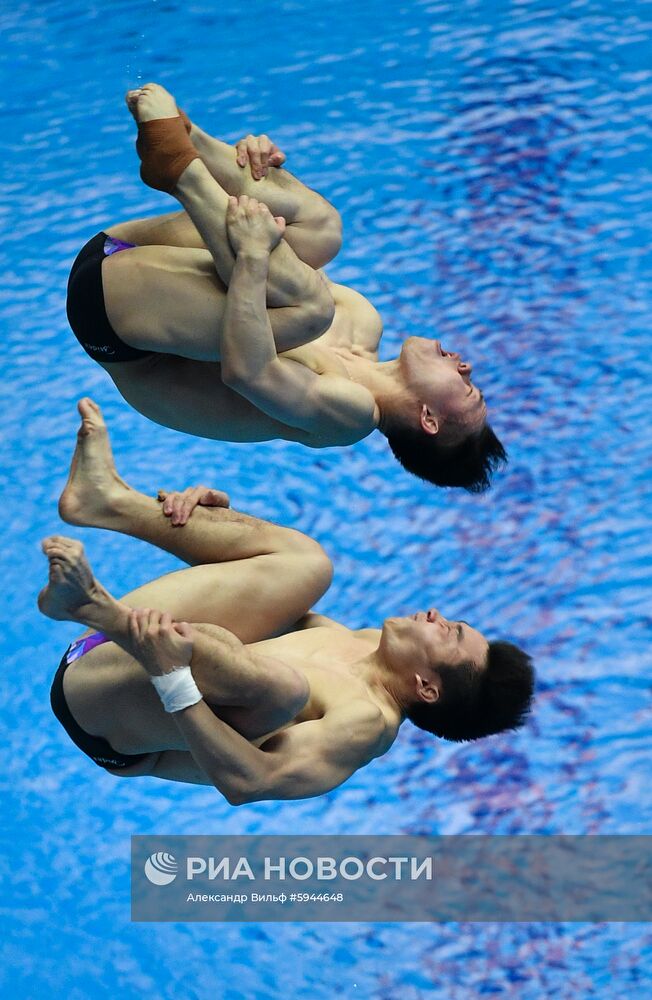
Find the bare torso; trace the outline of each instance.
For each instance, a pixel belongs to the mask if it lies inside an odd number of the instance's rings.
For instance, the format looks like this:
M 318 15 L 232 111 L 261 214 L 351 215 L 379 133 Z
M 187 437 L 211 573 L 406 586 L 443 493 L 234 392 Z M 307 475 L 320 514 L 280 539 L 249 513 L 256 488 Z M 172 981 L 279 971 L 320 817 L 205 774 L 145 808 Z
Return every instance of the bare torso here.
M 252 648 L 261 653 L 281 659 L 306 677 L 310 686 L 310 697 L 304 708 L 289 725 L 322 717 L 327 711 L 356 699 L 369 701 L 381 708 L 388 724 L 381 740 L 383 744 L 389 736 L 389 746 L 396 734 L 396 718 L 368 685 L 356 667 L 357 663 L 378 646 L 379 629 L 368 629 L 354 631 L 318 616 L 310 615 L 304 628 L 282 636 L 253 644 Z
M 104 366 L 122 395 L 134 408 L 156 422 L 183 432 L 210 439 L 244 442 L 285 439 L 316 448 L 345 445 L 367 436 L 375 427 L 373 398 L 367 390 L 352 381 L 346 363 L 348 358 L 376 360 L 382 324 L 376 309 L 360 294 L 347 287 L 328 282 L 337 307 L 332 325 L 320 338 L 284 354 L 321 376 L 348 380 L 351 384 L 351 392 L 369 396 L 369 402 L 359 426 L 351 427 L 324 426 L 324 433 L 318 436 L 287 425 L 271 418 L 222 382 L 219 363 L 191 360 L 167 354 L 152 354 L 140 360 Z
M 296 629 L 283 635 L 250 644 L 251 650 L 288 664 L 304 676 L 309 684 L 309 697 L 301 711 L 281 728 L 286 729 L 307 721 L 323 718 L 326 713 L 355 701 L 366 701 L 381 711 L 385 723 L 367 750 L 369 760 L 386 752 L 394 741 L 402 718 L 380 690 L 376 690 L 367 683 L 359 667 L 360 661 L 377 649 L 380 632 L 376 629 L 351 630 L 322 616 L 309 614 L 298 623 Z M 64 680 L 64 690 L 69 707 L 77 723 L 88 732 L 106 738 L 115 750 L 125 753 L 145 753 L 164 750 L 187 750 L 174 721 L 164 713 L 147 674 L 135 660 L 113 643 L 107 643 L 96 647 L 68 667 Z M 274 733 L 270 732 L 250 741 L 259 747 Z M 214 708 L 217 714 L 229 719 L 224 711 Z M 97 726 L 99 704 L 102 726 Z

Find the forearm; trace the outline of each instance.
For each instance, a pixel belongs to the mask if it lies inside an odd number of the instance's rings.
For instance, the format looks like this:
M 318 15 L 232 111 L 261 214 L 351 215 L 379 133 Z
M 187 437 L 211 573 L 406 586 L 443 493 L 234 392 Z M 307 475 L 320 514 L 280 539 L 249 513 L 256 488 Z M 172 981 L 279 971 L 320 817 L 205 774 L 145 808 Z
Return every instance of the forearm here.
M 267 312 L 266 291 L 269 262 L 269 253 L 246 254 L 242 252 L 236 259 L 227 295 L 220 339 L 220 353 L 223 381 L 234 388 L 247 384 L 262 373 L 277 357 L 275 341 Z
M 195 761 L 208 776 L 213 784 L 231 804 L 236 805 L 258 796 L 269 784 L 271 760 L 268 755 L 254 746 L 214 714 L 204 701 L 172 715 Z

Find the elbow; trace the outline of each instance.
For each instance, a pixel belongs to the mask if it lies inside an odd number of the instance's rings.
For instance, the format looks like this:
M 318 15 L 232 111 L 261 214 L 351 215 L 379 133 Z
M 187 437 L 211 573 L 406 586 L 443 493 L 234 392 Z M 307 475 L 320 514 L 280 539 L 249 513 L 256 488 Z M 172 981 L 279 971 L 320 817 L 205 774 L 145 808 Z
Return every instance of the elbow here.
M 221 779 L 213 783 L 230 805 L 236 807 L 262 800 L 268 798 L 270 787 L 264 775 L 247 778 L 242 777 L 234 781 L 227 787 L 225 786 L 222 773 Z
M 222 781 L 220 784 L 214 783 L 216 788 L 224 797 L 231 806 L 241 806 L 253 800 L 249 795 L 246 789 L 240 785 L 224 789 Z
M 234 391 L 239 392 L 246 386 L 250 379 L 245 371 L 231 365 L 226 364 L 223 360 L 221 367 L 221 380 L 223 384 Z
M 224 796 L 231 807 L 235 807 L 243 805 L 248 801 L 244 795 L 240 793 L 230 793 Z

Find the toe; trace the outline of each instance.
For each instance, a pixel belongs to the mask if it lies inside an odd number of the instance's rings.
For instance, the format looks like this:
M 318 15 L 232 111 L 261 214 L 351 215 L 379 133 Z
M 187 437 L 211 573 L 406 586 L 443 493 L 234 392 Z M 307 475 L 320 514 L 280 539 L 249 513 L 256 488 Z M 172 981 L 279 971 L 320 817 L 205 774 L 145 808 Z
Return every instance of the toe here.
M 81 414 L 85 417 L 94 418 L 101 417 L 101 411 L 99 406 L 90 397 L 85 397 L 79 401 L 78 407 Z

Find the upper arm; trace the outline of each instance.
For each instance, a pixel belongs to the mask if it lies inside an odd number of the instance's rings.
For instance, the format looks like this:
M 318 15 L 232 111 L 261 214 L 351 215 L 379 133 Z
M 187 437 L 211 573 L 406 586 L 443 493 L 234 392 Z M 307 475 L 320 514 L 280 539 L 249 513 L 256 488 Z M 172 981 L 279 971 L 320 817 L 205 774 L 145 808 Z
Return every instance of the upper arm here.
M 360 431 L 360 436 L 366 436 L 374 426 L 375 403 L 368 390 L 339 376 L 328 376 L 317 374 L 306 366 L 290 358 L 277 357 L 257 376 L 248 382 L 243 382 L 234 387 L 243 396 L 271 417 L 283 423 L 316 435 L 327 435 L 335 428 L 339 431 Z
M 195 760 L 190 751 L 176 750 L 164 750 L 159 753 L 158 758 L 152 769 L 148 772 L 151 776 L 178 782 L 213 786 L 211 779 Z
M 269 755 L 266 780 L 263 787 L 251 790 L 246 800 L 305 798 L 325 793 L 343 783 L 360 767 L 377 755 L 385 729 L 385 721 L 380 709 L 366 701 L 355 701 L 329 711 L 320 719 L 301 723 L 280 732 L 261 745 L 260 750 Z

